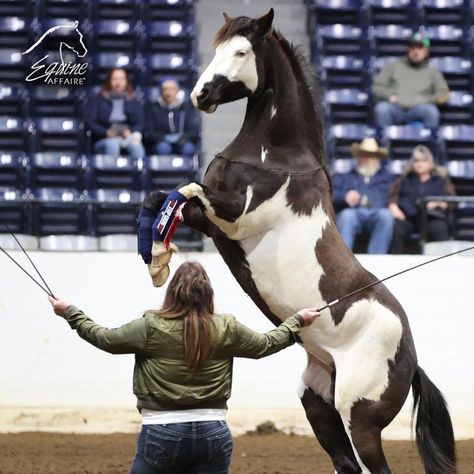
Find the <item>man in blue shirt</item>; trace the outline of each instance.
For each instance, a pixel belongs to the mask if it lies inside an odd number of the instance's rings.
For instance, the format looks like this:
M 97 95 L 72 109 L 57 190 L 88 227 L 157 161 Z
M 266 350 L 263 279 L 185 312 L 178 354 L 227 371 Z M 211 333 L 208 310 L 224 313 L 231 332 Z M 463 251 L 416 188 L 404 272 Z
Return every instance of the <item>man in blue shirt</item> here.
M 352 249 L 356 238 L 360 234 L 369 234 L 369 240 L 367 252 L 371 254 L 383 254 L 388 253 L 393 231 L 394 218 L 388 207 L 388 190 L 394 178 L 381 163 L 381 159 L 387 157 L 387 149 L 379 147 L 374 138 L 365 138 L 360 144 L 354 143 L 350 149 L 357 162 L 355 167 L 347 173 L 335 174 L 333 178 L 333 201 L 336 213 L 336 219 L 339 230 L 347 246 Z

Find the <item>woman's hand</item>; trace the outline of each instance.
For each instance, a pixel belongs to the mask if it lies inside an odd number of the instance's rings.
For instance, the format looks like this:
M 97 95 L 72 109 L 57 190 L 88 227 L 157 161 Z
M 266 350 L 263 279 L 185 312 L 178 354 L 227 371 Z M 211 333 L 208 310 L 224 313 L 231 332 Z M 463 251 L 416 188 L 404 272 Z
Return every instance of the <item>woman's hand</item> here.
M 395 219 L 402 221 L 406 219 L 406 216 L 396 203 L 392 203 L 389 205 L 389 209 L 394 217 L 395 217 Z
M 51 304 L 56 315 L 63 317 L 67 308 L 70 306 L 70 303 L 60 299 L 56 299 L 48 295 L 48 299 Z
M 433 209 L 438 208 L 443 209 L 447 209 L 448 205 L 448 203 L 444 201 L 428 201 L 426 205 L 427 209 Z
M 107 138 L 112 138 L 117 136 L 117 133 L 115 129 L 111 128 L 107 130 L 106 134 Z
M 298 314 L 303 318 L 305 327 L 311 325 L 314 321 L 316 318 L 320 316 L 320 313 L 317 308 L 306 308 L 299 311 L 298 310 Z

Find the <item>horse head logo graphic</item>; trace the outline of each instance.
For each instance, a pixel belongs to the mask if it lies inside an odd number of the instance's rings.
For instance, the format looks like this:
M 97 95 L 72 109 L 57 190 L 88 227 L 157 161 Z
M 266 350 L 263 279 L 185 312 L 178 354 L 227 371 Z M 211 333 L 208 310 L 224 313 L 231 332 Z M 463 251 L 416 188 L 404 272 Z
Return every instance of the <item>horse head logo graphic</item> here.
M 64 64 L 63 54 L 63 46 L 71 50 L 79 57 L 84 57 L 88 51 L 83 40 L 83 35 L 78 28 L 78 20 L 70 24 L 57 25 L 47 30 L 32 46 L 22 53 L 23 55 L 32 52 L 37 47 L 49 36 L 57 30 L 65 30 L 68 34 L 68 38 L 61 38 L 59 46 L 59 52 L 62 64 Z M 72 30 L 68 32 L 67 30 Z M 69 36 L 72 31 L 72 34 Z

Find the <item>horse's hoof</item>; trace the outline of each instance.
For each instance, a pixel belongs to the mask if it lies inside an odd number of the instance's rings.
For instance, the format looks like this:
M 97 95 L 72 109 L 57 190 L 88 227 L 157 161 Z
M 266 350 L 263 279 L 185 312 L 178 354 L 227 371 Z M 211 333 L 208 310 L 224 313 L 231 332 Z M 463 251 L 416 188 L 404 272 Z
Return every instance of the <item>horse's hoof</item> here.
M 175 244 L 171 243 L 168 251 L 162 242 L 154 241 L 152 248 L 152 259 L 151 266 L 155 268 L 159 268 L 163 266 L 168 264 L 171 259 L 173 253 L 178 252 L 178 248 Z
M 170 274 L 170 269 L 168 265 L 165 265 L 158 269 L 156 268 L 149 268 L 149 272 L 152 279 L 153 286 L 155 287 L 159 287 L 163 286 L 166 282 Z

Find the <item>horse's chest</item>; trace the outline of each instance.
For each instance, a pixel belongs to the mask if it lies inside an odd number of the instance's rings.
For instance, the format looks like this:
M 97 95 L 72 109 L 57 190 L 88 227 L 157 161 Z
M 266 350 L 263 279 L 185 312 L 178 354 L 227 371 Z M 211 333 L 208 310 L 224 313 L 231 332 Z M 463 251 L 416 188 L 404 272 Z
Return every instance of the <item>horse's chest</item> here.
M 261 296 L 275 315 L 282 319 L 304 307 L 320 305 L 323 301 L 319 289 L 319 281 L 323 273 L 323 269 L 317 259 L 315 250 L 317 241 L 322 238 L 323 229 L 328 224 L 329 219 L 320 206 L 314 209 L 311 215 L 296 215 L 286 203 L 282 203 L 280 214 L 271 227 L 264 233 L 241 239 L 240 244 L 244 250 L 250 271 L 255 284 Z

